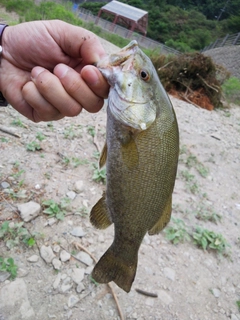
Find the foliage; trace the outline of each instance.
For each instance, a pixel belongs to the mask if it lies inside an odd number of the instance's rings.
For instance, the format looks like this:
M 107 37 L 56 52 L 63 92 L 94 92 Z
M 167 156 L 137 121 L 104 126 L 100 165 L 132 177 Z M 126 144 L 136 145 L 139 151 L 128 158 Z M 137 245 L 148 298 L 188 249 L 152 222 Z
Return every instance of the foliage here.
M 29 143 L 28 143 L 26 147 L 27 151 L 31 151 L 33 152 L 38 151 L 42 149 L 40 145 L 37 141 L 33 141 Z
M 94 173 L 93 174 L 92 179 L 97 182 L 101 182 L 105 184 L 106 184 L 106 169 L 105 167 L 100 169 L 97 164 L 93 164 Z
M 10 257 L 11 258 L 4 258 L 0 256 L 0 271 L 5 272 L 6 272 L 10 273 L 10 277 L 12 280 L 16 278 L 17 274 L 17 269 L 18 269 L 17 265 L 15 265 L 14 259 Z
M 228 102 L 232 102 L 236 104 L 240 104 L 240 79 L 239 79 L 235 77 L 230 77 L 229 79 L 224 82 L 222 86 L 223 94 Z
M 59 220 L 63 220 L 66 214 L 66 210 L 69 205 L 70 201 L 71 200 L 67 198 L 63 198 L 60 202 L 61 203 L 57 203 L 53 200 L 52 199 L 43 201 L 42 204 L 45 208 L 42 212 L 46 214 L 50 217 L 54 217 Z
M 31 247 L 35 244 L 35 240 L 33 236 L 30 235 L 27 229 L 23 227 L 23 222 L 12 224 L 9 223 L 9 221 L 6 221 L 2 223 L 0 230 L 0 239 L 4 239 L 3 240 L 8 248 L 11 249 L 15 246 L 19 245 L 21 242 Z
M 190 241 L 190 237 L 187 230 L 186 226 L 183 220 L 179 219 L 172 218 L 172 220 L 173 224 L 165 229 L 166 237 L 166 238 L 174 244 L 178 244 L 177 243 L 186 241 Z
M 219 253 L 221 254 L 226 253 L 226 249 L 230 246 L 227 242 L 225 238 L 220 234 L 217 234 L 213 231 L 209 231 L 211 230 L 204 229 L 198 226 L 192 236 L 193 236 L 194 242 L 196 244 L 204 250 L 210 249 L 215 250 Z

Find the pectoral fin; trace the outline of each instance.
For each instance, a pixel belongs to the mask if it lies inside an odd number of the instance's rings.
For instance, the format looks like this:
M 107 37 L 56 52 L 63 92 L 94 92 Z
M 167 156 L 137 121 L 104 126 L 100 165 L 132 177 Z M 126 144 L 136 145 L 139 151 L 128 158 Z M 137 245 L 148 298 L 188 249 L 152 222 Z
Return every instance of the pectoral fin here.
M 138 165 L 139 161 L 139 156 L 136 143 L 134 139 L 131 136 L 131 138 L 126 144 L 122 144 L 121 148 L 122 154 L 123 163 L 129 168 L 127 169 L 132 169 Z
M 105 141 L 105 144 L 101 153 L 99 161 L 99 168 L 101 168 L 105 165 L 107 158 L 107 144 Z
M 107 207 L 106 202 L 105 193 L 104 193 L 102 198 L 95 204 L 90 213 L 90 221 L 92 224 L 94 226 L 99 229 L 104 229 L 111 225 L 112 223 Z
M 152 235 L 157 234 L 166 227 L 166 226 L 170 220 L 171 216 L 172 206 L 172 197 L 171 195 L 169 199 L 167 202 L 163 212 L 160 218 L 157 222 L 148 232 L 149 235 Z

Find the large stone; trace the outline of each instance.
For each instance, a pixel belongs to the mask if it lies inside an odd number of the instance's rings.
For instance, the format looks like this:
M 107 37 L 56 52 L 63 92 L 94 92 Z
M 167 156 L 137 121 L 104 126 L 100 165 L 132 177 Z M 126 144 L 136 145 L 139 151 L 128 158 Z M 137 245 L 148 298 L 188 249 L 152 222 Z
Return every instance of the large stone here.
M 85 270 L 82 268 L 75 268 L 72 270 L 72 274 L 71 276 L 73 281 L 77 284 L 79 284 L 84 278 Z
M 17 207 L 20 213 L 21 218 L 26 222 L 28 222 L 35 218 L 39 215 L 41 208 L 40 204 L 36 203 L 37 202 L 29 201 L 31 202 L 20 204 L 18 204 Z
M 91 266 L 93 263 L 93 259 L 86 253 L 82 251 L 80 252 L 76 255 L 77 259 L 78 259 L 85 264 L 89 266 Z
M 32 308 L 28 299 L 27 288 L 25 283 L 23 279 L 16 278 L 18 279 L 5 285 L 1 288 L 0 295 L 0 309 L 4 316 L 5 315 L 8 320 L 22 319 L 31 320 L 35 320 L 36 318 L 33 308 Z
M 42 258 L 44 259 L 46 263 L 51 263 L 54 258 L 55 258 L 55 254 L 53 252 L 51 247 L 49 246 L 47 246 L 43 245 L 40 249 L 40 253 Z

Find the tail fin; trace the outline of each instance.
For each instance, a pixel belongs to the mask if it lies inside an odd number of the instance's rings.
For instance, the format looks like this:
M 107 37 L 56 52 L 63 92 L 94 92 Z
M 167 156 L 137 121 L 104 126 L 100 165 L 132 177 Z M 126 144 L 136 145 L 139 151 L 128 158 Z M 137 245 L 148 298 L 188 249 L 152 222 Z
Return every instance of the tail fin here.
M 135 277 L 137 266 L 137 256 L 131 263 L 125 262 L 122 258 L 115 255 L 111 246 L 101 258 L 94 268 L 92 274 L 92 276 L 96 282 L 101 283 L 107 283 L 113 281 L 121 288 L 125 291 L 129 292 Z

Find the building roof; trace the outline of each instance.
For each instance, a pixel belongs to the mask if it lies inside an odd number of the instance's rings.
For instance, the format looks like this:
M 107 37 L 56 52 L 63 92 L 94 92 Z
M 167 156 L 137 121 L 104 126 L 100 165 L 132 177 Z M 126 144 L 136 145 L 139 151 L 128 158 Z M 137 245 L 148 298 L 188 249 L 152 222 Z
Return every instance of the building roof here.
M 121 24 L 125 26 L 132 31 L 136 30 L 146 35 L 147 31 L 148 19 L 148 12 L 132 6 L 126 4 L 118 1 L 112 1 L 107 4 L 103 6 L 100 10 L 98 14 L 98 17 L 100 17 L 102 12 L 104 12 L 108 14 L 111 14 L 115 16 L 113 23 L 114 25 L 117 23 Z
M 120 16 L 122 16 L 134 21 L 136 21 L 136 22 L 143 17 L 148 14 L 148 12 L 132 6 L 122 3 L 118 1 L 112 1 L 110 2 L 101 8 L 104 11 L 106 11 L 114 13 Z

